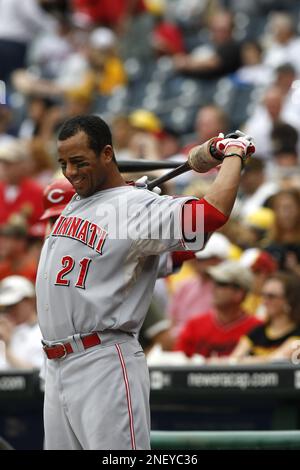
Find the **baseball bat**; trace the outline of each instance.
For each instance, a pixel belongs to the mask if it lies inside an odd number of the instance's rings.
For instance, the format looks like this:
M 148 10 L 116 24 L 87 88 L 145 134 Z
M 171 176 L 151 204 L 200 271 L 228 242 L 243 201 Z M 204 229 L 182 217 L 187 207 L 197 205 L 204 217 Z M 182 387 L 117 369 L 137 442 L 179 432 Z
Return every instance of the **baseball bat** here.
M 192 168 L 187 159 L 187 161 L 164 175 L 158 177 L 147 184 L 147 188 L 151 191 L 154 187 L 158 186 L 164 182 L 174 178 L 188 171 L 192 170 Z M 223 138 L 237 138 L 240 136 L 239 135 L 233 132 L 228 134 Z M 207 143 L 207 142 L 203 144 L 195 148 L 195 153 L 199 153 L 199 149 L 201 149 L 202 145 L 203 145 L 203 150 Z M 202 172 L 209 171 L 207 170 L 203 170 Z M 221 161 L 218 163 L 222 163 Z M 193 152 L 193 148 L 192 151 L 190 152 Z
M 147 189 L 151 190 L 155 187 L 161 184 L 186 172 L 192 170 L 187 160 L 186 162 L 169 172 L 157 178 L 156 178 L 149 183 L 147 185 Z
M 167 169 L 176 168 L 182 165 L 182 162 L 170 161 L 136 160 L 122 160 L 117 162 L 119 170 L 122 172 L 145 172 L 157 170 L 162 169 Z

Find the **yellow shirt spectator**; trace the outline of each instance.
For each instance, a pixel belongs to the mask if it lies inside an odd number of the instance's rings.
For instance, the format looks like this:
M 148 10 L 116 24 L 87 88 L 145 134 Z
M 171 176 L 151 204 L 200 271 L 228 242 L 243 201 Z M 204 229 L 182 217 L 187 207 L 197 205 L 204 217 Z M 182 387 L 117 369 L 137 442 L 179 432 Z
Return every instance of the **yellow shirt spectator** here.
M 103 65 L 103 70 L 99 71 L 90 70 L 86 74 L 82 85 L 71 89 L 66 92 L 67 96 L 78 97 L 87 99 L 91 99 L 94 93 L 102 95 L 110 95 L 116 87 L 124 85 L 127 83 L 127 77 L 121 60 L 116 56 L 110 56 L 105 61 Z

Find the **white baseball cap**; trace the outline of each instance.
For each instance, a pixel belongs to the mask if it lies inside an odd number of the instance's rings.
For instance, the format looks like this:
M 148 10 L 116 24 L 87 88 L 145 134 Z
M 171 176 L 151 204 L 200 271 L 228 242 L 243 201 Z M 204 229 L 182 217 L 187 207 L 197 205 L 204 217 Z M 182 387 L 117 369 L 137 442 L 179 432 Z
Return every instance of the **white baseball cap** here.
M 18 303 L 25 298 L 31 298 L 35 297 L 35 290 L 33 284 L 29 280 L 24 277 L 15 275 L 4 278 L 0 283 L 0 306 L 10 306 Z
M 253 281 L 253 275 L 250 269 L 243 266 L 237 261 L 232 261 L 228 260 L 219 264 L 219 265 L 207 268 L 206 271 L 214 281 L 233 284 L 247 291 L 251 290 Z
M 228 259 L 230 252 L 231 244 L 227 237 L 220 233 L 213 233 L 209 239 L 204 249 L 195 253 L 195 257 L 200 260 L 215 257 L 217 257 L 223 260 Z
M 108 48 L 115 46 L 116 42 L 116 36 L 113 32 L 113 31 L 108 28 L 101 27 L 96 29 L 91 33 L 89 40 L 90 45 L 95 48 L 99 49 Z
M 24 143 L 23 143 L 19 140 L 15 139 L 10 141 L 9 141 L 0 145 L 0 160 L 5 162 L 14 163 L 22 161 L 27 159 L 26 147 L 24 147 Z

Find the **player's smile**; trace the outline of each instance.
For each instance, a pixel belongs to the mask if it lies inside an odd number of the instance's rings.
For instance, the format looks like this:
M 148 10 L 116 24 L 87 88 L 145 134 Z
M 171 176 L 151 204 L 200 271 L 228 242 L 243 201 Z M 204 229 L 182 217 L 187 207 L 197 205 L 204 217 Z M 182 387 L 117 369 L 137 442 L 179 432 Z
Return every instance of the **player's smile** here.
M 75 178 L 69 178 L 70 183 L 72 184 L 76 191 L 77 192 L 81 189 L 84 184 L 85 178 L 83 177 L 79 177 Z

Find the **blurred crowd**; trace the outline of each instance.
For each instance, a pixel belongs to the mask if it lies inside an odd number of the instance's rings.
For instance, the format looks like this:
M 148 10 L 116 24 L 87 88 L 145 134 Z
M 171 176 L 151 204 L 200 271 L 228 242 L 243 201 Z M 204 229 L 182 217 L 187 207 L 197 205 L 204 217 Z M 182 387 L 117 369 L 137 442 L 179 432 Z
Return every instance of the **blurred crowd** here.
M 36 317 L 34 285 L 39 254 L 51 215 L 46 212 L 49 202 L 49 184 L 62 177 L 56 163 L 56 135 L 63 121 L 78 114 L 98 114 L 111 125 L 117 160 L 147 159 L 184 161 L 190 148 L 224 132 L 240 128 L 255 138 L 257 152 L 243 172 L 239 193 L 231 218 L 222 229 L 211 237 L 205 248 L 183 263 L 173 261 L 173 272 L 157 281 L 152 303 L 139 338 L 150 360 L 153 347 L 159 345 L 161 358 L 165 351 L 182 352 L 187 359 L 199 354 L 204 363 L 244 363 L 286 360 L 291 361 L 300 343 L 300 69 L 298 62 L 300 50 L 300 6 L 297 0 L 256 0 L 58 0 L 0 0 L 0 356 L 0 368 L 40 368 L 43 360 Z M 163 193 L 203 196 L 218 170 L 214 170 L 204 175 L 188 172 L 162 187 Z M 59 198 L 51 200 L 61 211 L 72 195 L 72 189 L 62 186 Z M 139 174 L 127 174 L 129 180 L 139 178 Z

